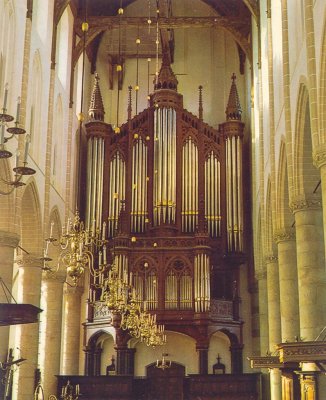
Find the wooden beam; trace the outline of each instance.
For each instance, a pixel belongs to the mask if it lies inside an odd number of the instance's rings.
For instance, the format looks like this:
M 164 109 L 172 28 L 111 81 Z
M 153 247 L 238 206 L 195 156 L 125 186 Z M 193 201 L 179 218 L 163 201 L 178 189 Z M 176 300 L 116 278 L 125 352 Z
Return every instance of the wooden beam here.
M 240 19 L 227 17 L 218 16 L 196 17 L 170 16 L 172 17 L 159 17 L 159 27 L 166 29 L 189 28 L 208 28 L 217 26 L 228 28 L 230 25 L 234 27 L 239 26 L 243 23 Z M 101 30 L 105 30 L 119 27 L 119 16 L 88 16 L 88 21 L 90 28 L 100 28 Z M 148 17 L 121 17 L 121 27 L 148 27 Z M 75 24 L 77 31 L 80 30 L 82 22 L 78 17 Z M 154 19 L 152 21 L 152 27 L 155 23 Z

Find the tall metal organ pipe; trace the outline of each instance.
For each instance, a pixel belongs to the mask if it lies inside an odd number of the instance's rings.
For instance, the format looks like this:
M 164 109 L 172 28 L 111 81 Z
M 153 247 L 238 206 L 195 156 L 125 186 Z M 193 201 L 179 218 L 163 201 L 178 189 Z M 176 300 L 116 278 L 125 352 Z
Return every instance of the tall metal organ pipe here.
M 176 209 L 176 111 L 172 108 L 157 108 L 154 113 L 154 188 L 153 192 L 154 218 L 154 225 L 158 226 L 162 223 L 175 223 Z
M 101 228 L 102 216 L 103 181 L 104 161 L 104 150 L 105 144 L 103 138 L 92 137 L 88 140 L 87 147 L 87 183 L 86 206 L 86 227 L 91 228 L 93 225 L 93 221 L 96 220 L 96 228 Z
M 197 147 L 190 137 L 189 137 L 184 146 L 183 145 L 182 158 L 182 208 L 181 212 L 182 218 L 182 231 L 188 233 L 195 232 L 198 222 L 198 151 Z
M 121 154 L 118 150 L 114 155 L 110 162 L 109 174 L 110 184 L 109 202 L 108 209 L 108 233 L 109 237 L 114 237 L 117 226 L 118 219 L 121 206 L 120 202 L 125 199 L 125 195 L 126 187 L 125 189 L 126 173 L 126 166 Z
M 220 188 L 221 184 L 221 167 L 219 161 L 212 151 L 209 156 L 205 163 L 205 217 L 207 221 L 208 231 L 211 237 L 219 237 L 221 234 L 221 192 Z
M 200 253 L 195 256 L 194 271 L 194 285 L 195 307 L 195 312 L 204 312 L 209 311 L 210 305 L 210 278 L 209 255 L 202 253 Z
M 145 231 L 145 221 L 148 217 L 147 202 L 147 147 L 142 139 L 138 139 L 135 143 L 133 147 L 132 176 L 132 190 L 131 213 L 131 231 L 135 233 Z
M 239 136 L 231 136 L 226 139 L 226 183 L 227 205 L 227 211 L 228 251 L 243 251 L 243 212 L 242 189 L 242 138 Z

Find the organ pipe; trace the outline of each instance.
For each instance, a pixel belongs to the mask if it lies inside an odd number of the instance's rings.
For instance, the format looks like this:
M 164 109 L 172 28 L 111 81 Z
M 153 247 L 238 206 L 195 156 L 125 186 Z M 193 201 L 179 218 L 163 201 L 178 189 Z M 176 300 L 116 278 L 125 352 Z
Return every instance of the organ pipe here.
M 196 146 L 190 137 L 189 137 L 183 148 L 182 155 L 182 174 L 183 178 L 182 185 L 182 208 L 181 212 L 182 218 L 182 231 L 187 233 L 194 232 L 198 223 L 198 151 Z
M 165 308 L 168 309 L 177 309 L 178 303 L 177 279 L 177 277 L 173 271 L 170 271 L 168 275 L 166 276 L 165 285 Z
M 192 278 L 191 276 L 187 274 L 183 274 L 180 278 L 180 309 L 192 309 Z
M 221 192 L 220 188 L 221 182 L 221 169 L 219 161 L 212 151 L 209 156 L 205 163 L 205 217 L 207 221 L 208 231 L 211 237 L 219 237 L 221 234 Z
M 125 183 L 126 167 L 121 155 L 119 151 L 117 151 L 112 159 L 110 163 L 110 173 L 109 171 L 110 187 L 109 203 L 108 212 L 108 233 L 109 237 L 113 237 L 116 229 L 120 210 L 120 201 L 125 200 Z
M 154 188 L 153 192 L 154 214 L 154 225 L 159 225 L 162 223 L 175 223 L 176 203 L 176 111 L 171 108 L 159 108 L 154 111 Z
M 209 261 L 209 257 L 205 254 L 200 253 L 196 255 L 195 259 L 194 278 L 195 288 L 194 286 L 195 304 L 195 312 L 205 312 L 209 311 L 210 301 L 210 276 Z
M 227 211 L 228 251 L 243 251 L 243 212 L 242 189 L 242 139 L 238 136 L 232 136 L 226 140 L 226 182 L 227 188 L 226 192 L 227 196 Z
M 96 222 L 96 228 L 101 228 L 102 216 L 103 181 L 104 161 L 104 140 L 101 138 L 94 137 L 88 140 L 87 148 L 87 182 L 86 205 L 86 225 L 88 228 L 92 226 L 94 219 Z
M 131 216 L 131 229 L 133 233 L 141 232 L 145 232 L 145 219 L 148 217 L 147 202 L 147 148 L 142 139 L 139 139 L 133 146 L 132 177 L 132 193 Z
M 157 292 L 157 278 L 155 273 L 151 272 L 147 278 L 146 281 L 146 303 L 147 301 L 148 310 L 152 310 L 157 309 L 157 305 L 158 305 L 157 301 L 158 297 Z

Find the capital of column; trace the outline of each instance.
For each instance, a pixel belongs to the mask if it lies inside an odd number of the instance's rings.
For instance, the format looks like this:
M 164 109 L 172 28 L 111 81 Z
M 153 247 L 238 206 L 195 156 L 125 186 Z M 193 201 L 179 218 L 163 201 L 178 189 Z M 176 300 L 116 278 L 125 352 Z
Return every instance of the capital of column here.
M 265 263 L 267 264 L 274 263 L 278 262 L 278 257 L 275 255 L 272 254 L 270 255 L 265 256 Z
M 322 144 L 318 149 L 313 152 L 313 163 L 316 168 L 320 168 L 325 165 L 326 165 L 326 144 Z
M 285 229 L 281 229 L 275 232 L 273 237 L 275 242 L 278 244 L 278 243 L 287 241 L 291 241 L 295 240 L 295 230 L 292 228 L 283 228 Z
M 66 275 L 65 272 L 60 271 L 60 270 L 56 272 L 55 271 L 51 271 L 45 270 L 47 271 L 43 271 L 42 278 L 43 281 L 46 282 L 57 282 L 63 284 L 64 284 L 66 279 Z
M 9 247 L 16 248 L 19 242 L 19 237 L 17 234 L 5 231 L 0 230 L 0 246 L 5 246 Z
M 320 197 L 319 196 L 311 197 L 308 198 L 304 195 L 300 195 L 291 201 L 290 205 L 290 209 L 291 209 L 293 213 L 300 211 L 315 210 L 321 209 L 322 205 L 322 201 Z
M 21 254 L 23 255 L 19 255 L 15 258 L 15 262 L 18 266 L 20 268 L 28 267 L 41 268 L 42 266 L 40 259 L 36 256 L 32 254 Z

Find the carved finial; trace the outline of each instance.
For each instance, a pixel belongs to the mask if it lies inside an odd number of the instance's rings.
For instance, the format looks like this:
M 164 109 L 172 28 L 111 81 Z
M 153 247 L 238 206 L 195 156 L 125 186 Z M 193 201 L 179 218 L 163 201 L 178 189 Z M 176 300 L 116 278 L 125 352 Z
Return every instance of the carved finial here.
M 157 79 L 155 76 L 154 83 L 154 90 L 166 89 L 170 89 L 176 91 L 177 91 L 178 80 L 177 79 L 171 67 L 170 62 L 168 57 L 164 57 L 163 60 Z
M 237 120 L 241 121 L 241 117 L 242 111 L 239 99 L 237 88 L 235 83 L 236 77 L 237 76 L 233 73 L 231 77 L 232 81 L 229 97 L 227 106 L 226 110 L 226 114 L 227 120 Z
M 203 118 L 203 108 L 202 95 L 202 91 L 203 87 L 201 84 L 199 87 L 199 119 L 202 120 Z
M 128 87 L 128 111 L 127 109 L 128 113 L 128 120 L 131 120 L 132 106 L 132 97 L 131 95 L 132 91 L 132 87 L 130 84 Z
M 100 90 L 99 83 L 99 77 L 97 73 L 95 73 L 95 79 L 90 102 L 89 110 L 88 112 L 90 121 L 91 120 L 95 120 L 104 121 L 104 113 L 105 115 L 104 109 L 103 102 Z

